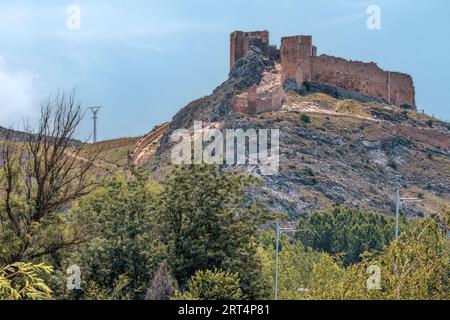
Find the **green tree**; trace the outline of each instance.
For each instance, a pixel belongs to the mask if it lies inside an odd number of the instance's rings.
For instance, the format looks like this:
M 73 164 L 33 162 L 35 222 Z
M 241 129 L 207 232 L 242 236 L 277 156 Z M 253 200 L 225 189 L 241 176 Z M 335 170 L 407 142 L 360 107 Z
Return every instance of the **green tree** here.
M 187 279 L 197 271 L 218 268 L 230 272 L 239 274 L 243 291 L 248 298 L 261 298 L 267 296 L 268 290 L 261 280 L 261 263 L 256 254 L 256 238 L 259 226 L 269 220 L 273 216 L 260 202 L 245 206 L 244 201 L 245 188 L 254 185 L 258 180 L 247 175 L 227 171 L 223 173 L 218 167 L 203 165 L 192 165 L 178 168 L 167 179 L 164 183 L 164 190 L 160 205 L 160 215 L 163 239 L 168 244 L 171 268 L 181 288 L 185 287 Z
M 365 254 L 363 261 L 346 268 L 342 266 L 331 257 L 326 257 L 314 265 L 311 276 L 307 298 L 312 299 L 358 299 L 415 300 L 450 299 L 450 267 L 449 240 L 433 218 L 425 218 L 413 223 L 411 229 L 400 240 L 392 242 L 379 253 L 374 252 Z M 369 267 L 379 268 L 380 289 L 368 288 L 367 284 Z
M 321 251 L 329 253 L 331 255 L 342 254 L 342 261 L 346 266 L 361 261 L 361 254 L 367 251 L 380 251 L 384 245 L 388 244 L 393 240 L 395 221 L 390 217 L 379 213 L 362 211 L 337 207 L 330 212 L 326 211 L 313 213 L 306 218 L 299 221 L 296 238 L 302 242 L 305 247 L 309 247 L 316 251 Z
M 308 289 L 312 270 L 314 265 L 322 256 L 327 254 L 311 251 L 313 250 L 305 250 L 301 243 L 292 242 L 287 236 L 283 236 L 280 243 L 278 278 L 278 298 L 282 300 L 290 300 L 305 299 L 304 292 Z M 260 245 L 258 249 L 258 254 L 260 254 L 264 267 L 264 271 L 263 276 L 270 284 L 272 294 L 271 296 L 273 299 L 274 285 L 275 261 L 275 249 L 273 232 L 272 232 L 270 245 Z
M 19 262 L 13 264 L 0 267 L 0 300 L 52 300 L 52 291 L 40 276 L 42 274 L 48 274 L 54 271 L 52 267 L 42 264 L 35 264 Z
M 379 292 L 372 292 L 372 295 L 384 299 L 405 299 L 410 300 L 423 299 L 427 300 L 444 299 L 450 299 L 450 241 L 435 219 L 429 218 L 423 218 L 414 222 L 409 232 L 402 238 L 398 241 L 393 241 L 379 256 L 369 255 L 365 260 L 365 265 L 377 265 L 381 267 L 382 283 L 382 290 Z
M 91 239 L 67 259 L 69 264 L 76 264 L 81 266 L 83 285 L 102 296 L 111 296 L 113 292 L 119 298 L 134 298 L 143 299 L 151 276 L 154 272 L 158 264 L 164 257 L 165 250 L 159 239 L 159 229 L 155 219 L 155 211 L 153 207 L 160 192 L 158 185 L 148 183 L 148 178 L 144 175 L 136 173 L 127 177 L 118 175 L 106 179 L 96 191 L 76 204 L 70 213 L 74 223 L 91 235 Z
M 182 294 L 178 294 L 173 298 L 177 300 L 241 300 L 245 298 L 240 287 L 239 275 L 215 269 L 213 270 L 198 271 L 187 281 L 186 291 Z

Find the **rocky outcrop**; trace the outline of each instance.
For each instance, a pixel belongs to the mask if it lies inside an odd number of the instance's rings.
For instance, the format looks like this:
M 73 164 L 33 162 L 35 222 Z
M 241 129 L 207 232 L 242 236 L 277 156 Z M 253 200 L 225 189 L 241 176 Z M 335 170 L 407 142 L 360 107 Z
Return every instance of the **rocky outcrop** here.
M 181 128 L 192 128 L 194 121 L 202 121 L 206 127 L 213 123 L 224 129 L 280 129 L 280 168 L 277 174 L 270 176 L 261 176 L 261 185 L 248 191 L 247 200 L 261 199 L 267 201 L 274 210 L 285 212 L 293 220 L 312 211 L 342 205 L 393 214 L 394 192 L 399 187 L 405 196 L 425 198 L 423 203 L 407 205 L 403 209 L 404 213 L 413 216 L 435 213 L 443 206 L 450 205 L 450 124 L 411 110 L 389 105 L 385 100 L 364 95 L 358 92 L 307 81 L 300 89 L 295 83 L 284 82 L 284 96 L 278 109 L 260 113 L 233 112 L 233 103 L 240 100 L 242 108 L 248 107 L 248 100 L 258 101 L 274 92 L 274 88 L 281 85 L 276 61 L 264 56 L 258 48 L 253 48 L 244 58 L 237 61 L 230 72 L 230 77 L 210 95 L 192 102 L 176 114 L 163 136 L 156 152 L 151 160 L 151 169 L 156 176 L 162 176 L 170 162 L 171 143 L 169 138 L 172 131 Z M 239 169 L 258 174 L 251 166 L 240 166 Z

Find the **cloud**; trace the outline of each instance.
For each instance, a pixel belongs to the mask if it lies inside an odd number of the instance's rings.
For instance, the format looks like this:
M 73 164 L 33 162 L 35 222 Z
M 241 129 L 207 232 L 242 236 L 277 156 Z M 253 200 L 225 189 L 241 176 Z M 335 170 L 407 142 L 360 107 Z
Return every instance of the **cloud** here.
M 36 95 L 35 76 L 27 71 L 16 71 L 9 68 L 4 58 L 0 55 L 0 125 L 4 126 L 17 125 L 25 118 L 36 116 L 38 110 L 36 102 Z

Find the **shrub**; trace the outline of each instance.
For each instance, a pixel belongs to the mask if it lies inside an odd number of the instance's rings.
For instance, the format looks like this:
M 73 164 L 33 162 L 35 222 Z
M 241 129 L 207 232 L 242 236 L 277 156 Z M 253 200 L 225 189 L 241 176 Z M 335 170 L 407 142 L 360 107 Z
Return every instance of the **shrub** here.
M 233 273 L 228 273 L 221 270 L 213 269 L 215 270 L 198 271 L 188 280 L 186 291 L 182 294 L 178 294 L 173 298 L 177 300 L 242 300 L 244 296 L 240 287 L 240 283 L 238 275 Z
M 306 123 L 310 123 L 311 121 L 311 117 L 309 115 L 305 114 L 301 114 L 300 119 L 302 122 Z

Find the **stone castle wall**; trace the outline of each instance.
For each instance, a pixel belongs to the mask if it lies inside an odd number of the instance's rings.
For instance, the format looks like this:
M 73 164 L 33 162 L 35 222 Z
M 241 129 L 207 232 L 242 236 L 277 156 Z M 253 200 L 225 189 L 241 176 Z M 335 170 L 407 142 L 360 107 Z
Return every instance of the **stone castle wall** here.
M 366 63 L 355 61 L 348 61 L 344 59 L 323 55 L 318 57 L 312 57 L 312 70 L 311 81 L 336 87 L 342 88 L 382 99 L 391 104 L 415 106 L 413 79 L 408 75 L 395 72 L 384 71 L 374 63 Z
M 264 73 L 260 84 L 254 85 L 245 91 L 235 94 L 232 100 L 232 104 L 234 112 L 245 113 L 251 115 L 255 115 L 259 113 L 274 111 L 281 108 L 284 95 L 280 79 L 280 74 L 281 68 L 279 64 L 276 64 L 273 69 Z
M 311 62 L 313 54 L 312 37 L 310 36 L 294 36 L 292 37 L 288 37 L 282 38 L 280 51 L 281 53 L 281 61 L 282 71 L 281 80 L 283 84 L 288 79 L 294 79 L 298 84 L 302 84 L 305 81 L 311 81 Z
M 382 70 L 374 63 L 365 63 L 345 60 L 345 59 L 323 55 L 321 56 L 312 58 L 312 81 L 315 82 L 346 89 L 362 93 L 389 101 L 388 88 L 388 73 Z
M 243 32 L 241 31 L 234 31 L 230 36 L 230 68 L 232 68 L 236 62 L 238 60 L 244 57 L 249 51 L 251 46 L 255 46 L 260 48 L 264 54 L 268 55 L 271 49 L 269 43 L 269 32 L 267 31 Z
M 416 107 L 415 94 L 415 89 L 412 77 L 407 74 L 395 72 L 390 72 L 390 103 L 398 105 L 407 104 L 411 106 Z
M 368 96 L 378 98 L 395 105 L 408 105 L 415 109 L 415 90 L 412 77 L 406 74 L 396 72 L 384 71 L 374 63 L 367 63 L 356 61 L 349 61 L 341 58 L 325 55 L 317 56 L 317 47 L 313 46 L 312 36 L 293 36 L 282 38 L 279 53 L 279 58 L 281 65 L 281 85 L 287 80 L 294 80 L 299 87 L 305 82 L 311 82 L 344 89 Z M 259 47 L 267 55 L 273 58 L 272 52 L 277 52 L 269 43 L 269 35 L 268 31 L 248 32 L 238 32 L 231 33 L 231 57 L 230 64 L 232 68 L 236 61 L 244 56 L 252 45 Z M 274 110 L 279 107 L 279 94 L 277 89 L 267 93 L 276 95 L 275 103 L 271 106 L 267 105 L 271 99 L 267 98 L 249 102 L 247 97 L 235 99 L 236 106 L 235 110 L 244 110 L 255 109 L 257 113 Z M 256 96 L 264 96 L 258 88 Z M 250 95 L 254 94 L 254 88 L 248 91 Z

